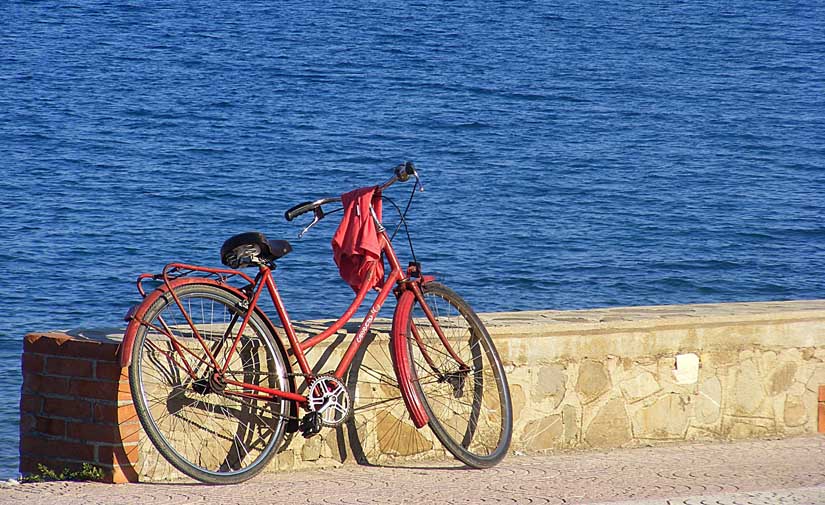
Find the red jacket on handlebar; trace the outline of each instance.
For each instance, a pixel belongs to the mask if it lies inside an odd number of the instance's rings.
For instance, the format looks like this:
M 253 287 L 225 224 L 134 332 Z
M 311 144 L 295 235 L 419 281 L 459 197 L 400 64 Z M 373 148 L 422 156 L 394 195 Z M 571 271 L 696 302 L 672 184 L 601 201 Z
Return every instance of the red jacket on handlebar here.
M 378 230 L 370 212 L 371 204 L 379 223 L 382 218 L 382 204 L 380 188 L 373 186 L 354 190 L 342 195 L 342 201 L 344 212 L 341 222 L 332 239 L 332 245 L 335 262 L 343 279 L 358 293 L 364 282 L 370 282 L 370 288 L 383 285 L 384 268 L 381 256 L 381 245 Z

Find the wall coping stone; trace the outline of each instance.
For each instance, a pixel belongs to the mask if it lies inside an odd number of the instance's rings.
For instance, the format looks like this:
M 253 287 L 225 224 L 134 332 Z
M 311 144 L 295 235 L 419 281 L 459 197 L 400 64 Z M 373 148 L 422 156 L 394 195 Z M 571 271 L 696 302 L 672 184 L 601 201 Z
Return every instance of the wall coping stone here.
M 707 327 L 756 322 L 795 322 L 825 320 L 825 299 L 816 300 L 716 303 L 672 305 L 636 306 L 570 310 L 544 310 L 478 313 L 492 336 L 505 335 L 509 338 L 527 338 L 574 335 L 578 336 L 590 333 L 616 333 L 652 329 L 668 329 L 703 326 Z M 103 327 L 66 330 L 34 331 L 30 335 L 65 334 L 75 339 L 95 341 L 122 341 L 124 328 Z M 292 321 L 297 333 L 306 335 L 321 331 L 335 320 L 332 319 Z M 390 331 L 391 318 L 376 318 L 372 329 L 379 332 Z M 337 332 L 342 335 L 354 333 L 361 322 L 356 319 Z
M 503 334 L 517 338 L 531 338 L 538 334 L 542 336 L 574 334 L 579 335 L 589 332 L 610 332 L 642 330 L 652 328 L 676 328 L 770 321 L 784 322 L 817 320 L 825 318 L 825 299 L 817 300 L 750 302 L 620 307 L 574 310 L 550 310 L 486 313 L 481 315 L 491 334 Z

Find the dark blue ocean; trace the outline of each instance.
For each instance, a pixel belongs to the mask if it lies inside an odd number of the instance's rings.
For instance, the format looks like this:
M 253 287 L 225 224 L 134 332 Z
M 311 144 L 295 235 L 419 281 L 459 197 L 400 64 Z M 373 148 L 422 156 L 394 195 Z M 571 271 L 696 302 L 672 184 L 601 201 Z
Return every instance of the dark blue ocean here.
M 825 298 L 825 5 L 822 1 L 694 1 L 314 2 L 123 2 L 117 1 L 0 1 L 0 398 L 0 478 L 16 476 L 21 341 L 27 331 L 82 327 L 118 327 L 127 308 L 138 300 L 133 278 L 175 259 L 217 265 L 219 245 L 231 234 L 253 230 L 293 240 L 294 252 L 279 262 L 278 280 L 292 318 L 332 317 L 344 309 L 352 293 L 335 271 L 329 245 L 336 219 L 327 219 L 300 242 L 294 238 L 301 226 L 283 221 L 283 211 L 298 202 L 384 181 L 390 167 L 408 158 L 417 162 L 426 190 L 416 196 L 409 215 L 417 257 L 482 311 Z M 398 185 L 388 192 L 403 207 L 410 187 Z M 405 239 L 395 240 L 406 260 Z

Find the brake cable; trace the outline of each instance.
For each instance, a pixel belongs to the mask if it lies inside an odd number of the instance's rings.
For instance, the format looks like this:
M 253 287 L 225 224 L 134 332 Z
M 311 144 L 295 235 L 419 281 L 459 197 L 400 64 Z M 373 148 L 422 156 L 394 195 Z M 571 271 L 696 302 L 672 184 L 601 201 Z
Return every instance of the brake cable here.
M 400 218 L 400 221 L 390 237 L 390 241 L 392 241 L 400 229 L 403 224 L 410 249 L 411 254 L 413 261 L 417 263 L 412 241 L 406 218 L 407 213 L 410 209 L 412 201 L 419 184 L 418 178 L 417 177 L 412 189 L 410 196 L 403 212 L 401 210 L 399 206 L 390 198 L 385 196 L 385 199 L 391 203 L 398 213 Z

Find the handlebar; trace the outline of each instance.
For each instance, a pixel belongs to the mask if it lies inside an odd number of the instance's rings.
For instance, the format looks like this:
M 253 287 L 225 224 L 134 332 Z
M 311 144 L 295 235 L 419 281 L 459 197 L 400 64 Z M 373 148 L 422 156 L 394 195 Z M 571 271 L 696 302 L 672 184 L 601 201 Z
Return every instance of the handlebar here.
M 320 206 L 330 203 L 340 202 L 342 197 L 333 197 L 303 202 L 296 205 L 287 210 L 284 215 L 287 221 L 291 221 L 303 214 L 312 211 L 315 213 L 315 222 L 323 218 L 325 214 Z M 380 186 L 382 191 L 388 188 L 396 182 L 406 182 L 412 176 L 419 178 L 414 165 L 410 160 L 400 164 L 393 169 L 394 175 L 388 180 Z
M 294 206 L 285 212 L 285 218 L 287 221 L 291 221 L 297 217 L 305 213 L 316 209 L 320 210 L 322 205 L 341 201 L 341 197 L 335 197 L 331 198 L 326 198 L 313 201 L 302 202 Z

